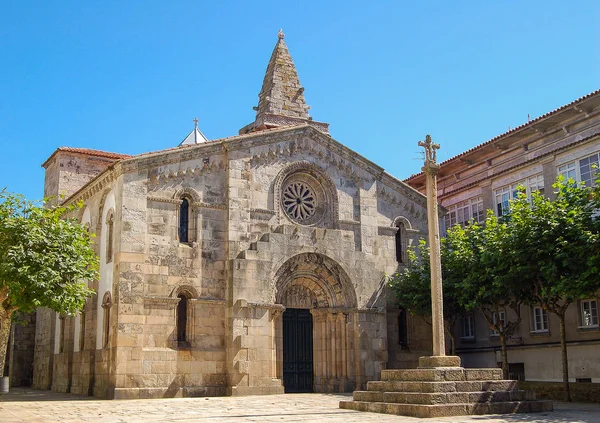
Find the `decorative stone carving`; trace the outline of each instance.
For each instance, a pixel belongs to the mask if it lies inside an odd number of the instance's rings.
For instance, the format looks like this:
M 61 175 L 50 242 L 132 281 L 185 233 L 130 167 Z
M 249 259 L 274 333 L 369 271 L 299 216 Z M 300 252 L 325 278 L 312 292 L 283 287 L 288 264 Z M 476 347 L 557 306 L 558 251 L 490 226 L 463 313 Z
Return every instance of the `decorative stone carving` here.
M 316 199 L 311 187 L 307 184 L 295 181 L 288 184 L 284 189 L 282 201 L 284 210 L 291 219 L 297 222 L 302 223 L 310 219 L 315 214 L 316 208 Z
M 284 216 L 296 223 L 308 226 L 318 225 L 328 227 L 332 227 L 334 219 L 338 217 L 338 205 L 337 192 L 331 180 L 314 164 L 306 162 L 296 162 L 283 169 L 275 179 L 274 188 L 274 196 L 276 208 L 280 211 L 280 216 Z
M 293 285 L 288 287 L 282 296 L 281 302 L 287 307 L 292 308 L 315 308 L 318 304 L 317 299 L 314 293 L 308 288 L 304 286 L 300 285 Z

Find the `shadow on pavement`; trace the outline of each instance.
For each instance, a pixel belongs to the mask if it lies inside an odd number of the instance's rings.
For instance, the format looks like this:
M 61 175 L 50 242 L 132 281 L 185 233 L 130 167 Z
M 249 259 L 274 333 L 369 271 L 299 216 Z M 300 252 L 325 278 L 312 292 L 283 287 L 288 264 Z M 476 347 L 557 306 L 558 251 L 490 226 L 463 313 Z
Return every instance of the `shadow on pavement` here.
M 98 398 L 84 396 L 80 395 L 61 393 L 59 393 L 47 390 L 41 390 L 29 388 L 11 388 L 10 392 L 6 394 L 0 394 L 0 402 L 24 402 L 31 401 L 29 402 L 50 401 L 56 401 L 99 400 Z

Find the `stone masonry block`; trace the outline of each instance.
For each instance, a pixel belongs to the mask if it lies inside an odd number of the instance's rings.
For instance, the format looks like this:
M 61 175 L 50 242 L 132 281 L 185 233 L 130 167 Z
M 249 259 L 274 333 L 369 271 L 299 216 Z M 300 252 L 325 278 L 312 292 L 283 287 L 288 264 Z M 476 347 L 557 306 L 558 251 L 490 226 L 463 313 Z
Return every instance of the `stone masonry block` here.
M 502 380 L 502 369 L 464 369 L 465 380 L 477 380 L 481 381 L 486 380 L 490 381 L 493 380 Z

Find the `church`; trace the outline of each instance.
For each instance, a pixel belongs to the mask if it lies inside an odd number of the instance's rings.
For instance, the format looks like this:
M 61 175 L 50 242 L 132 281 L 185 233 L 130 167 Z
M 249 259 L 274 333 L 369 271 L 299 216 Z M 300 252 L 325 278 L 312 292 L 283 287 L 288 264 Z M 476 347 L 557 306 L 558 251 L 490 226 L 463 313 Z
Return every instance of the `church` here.
M 431 354 L 431 328 L 396 307 L 386 287 L 386 277 L 407 262 L 406 249 L 427 237 L 426 197 L 331 137 L 328 124 L 312 119 L 292 58 L 280 31 L 263 80 L 254 121 L 229 138 L 208 140 L 196 125 L 178 147 L 132 156 L 80 148 L 60 147 L 45 161 L 45 197 L 65 197 L 67 204 L 84 203 L 78 218 L 96 234 L 95 245 L 100 261 L 100 279 L 88 283 L 96 293 L 78 316 L 61 316 L 48 310 L 37 311 L 33 368 L 33 387 L 117 399 L 197 396 L 272 394 L 288 392 L 352 392 L 379 378 L 381 369 L 415 367 L 419 356 Z

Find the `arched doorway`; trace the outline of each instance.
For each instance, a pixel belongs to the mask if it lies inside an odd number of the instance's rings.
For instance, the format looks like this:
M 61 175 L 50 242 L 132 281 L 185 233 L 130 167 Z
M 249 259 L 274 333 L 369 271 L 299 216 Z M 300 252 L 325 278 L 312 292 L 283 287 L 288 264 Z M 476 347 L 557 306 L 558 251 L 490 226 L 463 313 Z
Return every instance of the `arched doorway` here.
M 354 346 L 359 340 L 355 339 L 356 305 L 356 297 L 354 289 L 349 278 L 340 265 L 328 257 L 315 253 L 306 253 L 295 256 L 283 264 L 276 275 L 275 302 L 286 307 L 276 341 L 278 376 L 282 378 L 286 392 L 342 392 L 354 389 L 355 383 L 355 367 Z

